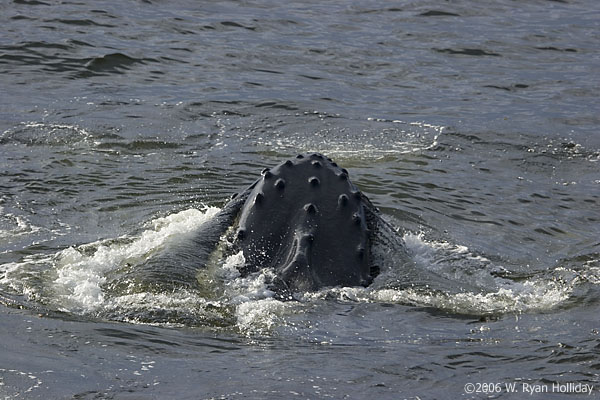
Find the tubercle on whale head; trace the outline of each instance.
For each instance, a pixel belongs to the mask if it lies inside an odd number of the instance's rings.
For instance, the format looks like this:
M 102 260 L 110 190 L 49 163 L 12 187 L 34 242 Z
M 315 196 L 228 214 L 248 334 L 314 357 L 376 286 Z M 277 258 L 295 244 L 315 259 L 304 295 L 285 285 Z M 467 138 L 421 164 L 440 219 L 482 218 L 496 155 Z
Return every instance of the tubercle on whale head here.
M 279 190 L 283 190 L 285 188 L 285 184 L 286 184 L 284 179 L 280 178 L 275 182 L 274 186 Z
M 308 181 L 313 187 L 318 186 L 319 186 L 320 182 L 320 181 L 317 177 L 313 176 L 311 176 L 308 180 Z
M 309 204 L 304 205 L 303 209 L 309 214 L 314 214 L 317 212 L 317 208 L 314 204 L 310 203 L 307 203 Z

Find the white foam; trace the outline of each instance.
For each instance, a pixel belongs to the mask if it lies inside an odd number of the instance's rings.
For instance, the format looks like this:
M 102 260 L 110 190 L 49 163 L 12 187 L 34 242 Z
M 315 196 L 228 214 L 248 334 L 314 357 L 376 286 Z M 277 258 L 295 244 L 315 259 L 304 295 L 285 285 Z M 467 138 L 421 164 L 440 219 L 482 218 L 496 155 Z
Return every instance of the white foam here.
M 589 261 L 584 264 L 588 264 L 590 265 L 587 269 L 587 273 L 585 274 L 584 279 L 593 284 L 600 285 L 600 267 L 593 267 L 591 266 L 592 262 Z M 595 259 L 595 263 L 599 263 L 600 261 Z
M 464 284 L 468 287 L 481 289 L 477 290 L 470 289 L 455 293 L 443 290 L 436 290 L 433 284 L 428 288 L 372 288 L 364 297 L 370 301 L 378 301 L 432 307 L 460 314 L 494 314 L 536 312 L 550 310 L 558 306 L 569 298 L 577 282 L 573 280 L 561 281 L 552 279 L 547 276 L 533 277 L 521 282 L 514 281 L 496 276 L 492 272 L 504 270 L 503 266 L 494 264 L 488 259 L 480 255 L 473 254 L 466 246 L 458 245 L 443 241 L 427 240 L 423 234 L 406 233 L 403 238 L 417 268 L 432 272 L 447 279 L 458 289 Z
M 239 304 L 246 303 L 250 301 L 267 299 L 273 297 L 275 293 L 268 287 L 270 281 L 275 277 L 275 273 L 272 269 L 264 268 L 254 273 L 242 277 L 238 269 L 244 266 L 245 260 L 242 250 L 228 257 L 216 273 L 222 279 L 225 286 L 225 293 L 231 304 Z
M 415 153 L 438 146 L 438 138 L 442 133 L 445 127 L 419 122 L 409 122 L 397 120 L 389 120 L 370 117 L 356 124 L 364 128 L 325 128 L 320 132 L 310 135 L 287 132 L 276 130 L 270 132 L 269 138 L 257 137 L 257 143 L 286 152 L 301 149 L 305 151 L 318 151 L 338 160 L 366 159 L 370 160 L 386 158 L 391 156 Z M 323 137 L 327 138 L 324 142 Z
M 384 289 L 372 291 L 369 297 L 372 301 L 403 304 L 425 307 L 432 307 L 454 313 L 463 314 L 485 315 L 490 314 L 508 314 L 547 311 L 559 305 L 570 297 L 571 289 L 567 287 L 562 287 L 555 285 L 549 285 L 543 282 L 536 282 L 530 281 L 523 284 L 515 284 L 513 288 L 502 288 L 490 293 L 477 293 L 469 292 L 452 294 L 437 292 L 430 292 L 412 289 Z
M 21 236 L 30 235 L 39 232 L 41 228 L 32 224 L 26 217 L 9 213 L 4 213 L 4 209 L 0 206 L 0 240 L 4 240 L 9 241 L 16 236 Z
M 210 219 L 220 210 L 215 207 L 209 207 L 204 210 L 190 209 L 151 221 L 152 228 L 145 231 L 136 239 L 122 238 L 105 243 L 97 242 L 86 245 L 78 249 L 71 247 L 58 253 L 55 260 L 56 279 L 53 283 L 53 289 L 58 298 L 58 302 L 62 309 L 69 311 L 78 311 L 91 312 L 102 306 L 105 300 L 105 296 L 102 287 L 106 280 L 106 273 L 129 262 L 134 263 L 149 256 L 174 236 L 185 234 L 197 228 Z M 91 255 L 86 254 L 88 248 L 95 249 Z
M 303 301 L 309 301 L 319 299 L 334 299 L 340 301 L 345 301 L 365 303 L 388 303 L 424 307 L 430 307 L 457 314 L 475 315 L 519 314 L 529 312 L 541 312 L 550 310 L 558 306 L 569 298 L 573 288 L 541 281 L 529 281 L 522 284 L 516 283 L 510 288 L 500 288 L 493 292 L 479 293 L 472 292 L 454 293 L 447 293 L 427 288 L 405 288 L 401 289 L 387 288 L 368 288 L 358 287 L 328 288 L 318 292 L 304 294 Z
M 265 333 L 269 332 L 274 328 L 283 324 L 285 315 L 295 308 L 297 304 L 279 301 L 273 298 L 266 298 L 247 302 L 243 302 L 237 305 L 235 314 L 237 321 L 237 326 L 242 332 L 254 334 L 259 333 Z
M 238 253 L 228 256 L 218 272 L 218 275 L 223 279 L 227 281 L 233 280 L 240 277 L 240 273 L 238 267 L 242 267 L 245 263 L 245 258 L 243 252 L 239 251 Z
M 269 283 L 275 276 L 275 271 L 268 268 L 261 269 L 257 272 L 242 277 L 238 269 L 246 262 L 242 251 L 228 257 L 220 268 L 217 274 L 223 281 L 225 288 L 225 295 L 227 303 L 235 307 L 234 313 L 236 321 L 236 326 L 242 333 L 251 335 L 256 334 L 263 334 L 269 332 L 274 328 L 283 324 L 285 315 L 297 307 L 298 303 L 283 302 L 274 298 L 275 293 L 269 288 Z
M 217 301 L 211 301 L 195 293 L 185 290 L 181 290 L 170 293 L 152 293 L 146 292 L 123 295 L 114 297 L 107 300 L 102 309 L 102 314 L 107 315 L 114 319 L 131 323 L 139 323 L 155 325 L 184 326 L 186 322 L 194 325 L 210 319 L 217 320 L 222 320 L 222 316 L 228 306 Z
M 108 295 L 102 290 L 110 272 L 127 264 L 136 265 L 149 258 L 172 239 L 193 231 L 215 216 L 219 209 L 213 206 L 202 210 L 190 209 L 152 220 L 146 229 L 134 237 L 127 236 L 68 248 L 55 254 L 36 258 L 29 257 L 18 263 L 9 263 L 0 266 L 0 282 L 33 299 L 41 300 L 56 309 L 81 314 L 95 314 L 133 323 L 154 323 L 171 325 L 183 321 L 198 323 L 207 320 L 221 321 L 233 317 L 239 330 L 249 334 L 265 332 L 281 323 L 281 318 L 292 305 L 275 300 L 273 291 L 268 288 L 268 282 L 274 277 L 274 272 L 266 268 L 242 278 L 238 268 L 244 265 L 245 261 L 242 251 L 232 255 L 217 264 L 216 270 L 208 273 L 213 285 L 222 285 L 224 297 L 216 298 L 205 298 L 202 293 L 183 290 L 165 293 L 146 292 Z M 38 274 L 33 270 L 43 270 L 47 272 L 44 285 L 29 285 L 25 283 L 26 276 Z
M 481 255 L 473 254 L 466 246 L 454 244 L 446 241 L 427 240 L 422 233 L 405 233 L 403 239 L 410 254 L 418 269 L 431 272 L 455 282 L 458 287 L 461 283 L 487 288 L 495 288 L 498 284 L 498 279 L 491 274 L 492 271 L 503 270 L 503 266 L 495 265 L 489 260 Z

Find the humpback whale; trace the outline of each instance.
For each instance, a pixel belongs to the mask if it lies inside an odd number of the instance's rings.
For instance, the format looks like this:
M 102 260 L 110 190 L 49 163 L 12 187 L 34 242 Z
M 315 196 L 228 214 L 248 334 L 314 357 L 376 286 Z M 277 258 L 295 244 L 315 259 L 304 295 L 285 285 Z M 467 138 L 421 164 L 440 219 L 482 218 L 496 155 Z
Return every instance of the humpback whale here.
M 366 198 L 349 180 L 348 171 L 340 167 L 330 159 L 318 153 L 308 155 L 299 155 L 294 159 L 289 159 L 273 168 L 263 170 L 261 178 L 249 189 L 239 215 L 234 245 L 243 251 L 246 263 L 242 272 L 249 273 L 265 267 L 274 269 L 281 285 L 295 291 L 310 291 L 326 286 L 368 286 L 377 272 L 370 264 L 370 233 L 367 215 L 374 210 Z
M 328 286 L 368 286 L 379 272 L 371 252 L 373 233 L 382 222 L 377 209 L 370 201 L 350 180 L 347 170 L 339 166 L 329 158 L 319 153 L 298 155 L 274 167 L 263 169 L 260 178 L 226 205 L 223 213 L 233 218 L 232 248 L 243 252 L 246 264 L 239 270 L 243 276 L 264 268 L 272 268 L 277 274 L 272 286 L 279 292 L 313 291 Z
M 378 260 L 373 251 L 374 243 L 388 242 L 396 257 L 398 249 L 404 252 L 403 240 L 390 225 L 381 218 L 379 211 L 364 194 L 350 180 L 348 171 L 324 155 L 317 153 L 298 154 L 271 168 L 265 168 L 257 180 L 232 198 L 213 218 L 185 237 L 180 237 L 161 252 L 129 271 L 147 282 L 151 282 L 155 289 L 170 290 L 202 284 L 202 279 L 198 279 L 198 272 L 215 260 L 215 249 L 221 261 L 228 255 L 243 253 L 245 263 L 237 268 L 243 278 L 268 267 L 273 273 L 268 276 L 275 276 L 268 284 L 279 299 L 292 299 L 294 293 L 312 291 L 334 286 L 368 286 L 379 273 Z M 134 282 L 135 278 L 128 274 L 121 282 Z

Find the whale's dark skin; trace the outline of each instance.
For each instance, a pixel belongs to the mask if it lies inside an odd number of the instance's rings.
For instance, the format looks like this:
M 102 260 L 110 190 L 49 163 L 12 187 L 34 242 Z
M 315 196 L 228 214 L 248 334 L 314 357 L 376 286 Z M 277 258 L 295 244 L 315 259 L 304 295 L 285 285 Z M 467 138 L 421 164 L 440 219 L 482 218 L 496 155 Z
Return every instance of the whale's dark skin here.
M 239 269 L 242 277 L 265 268 L 273 269 L 276 277 L 269 285 L 280 298 L 289 298 L 292 293 L 312 291 L 331 286 L 368 286 L 379 272 L 373 256 L 372 247 L 374 239 L 385 239 L 379 228 L 387 223 L 382 220 L 377 209 L 369 200 L 350 180 L 347 171 L 322 154 L 312 153 L 293 157 L 272 168 L 263 170 L 261 177 L 246 189 L 236 195 L 208 222 L 186 237 L 179 237 L 159 253 L 135 268 L 136 274 L 166 290 L 173 290 L 177 287 L 193 287 L 198 269 L 208 264 L 215 249 L 228 242 L 226 253 L 233 254 L 243 251 L 245 262 Z
M 340 167 L 329 158 L 317 153 L 298 155 L 272 168 L 263 170 L 261 178 L 240 194 L 224 207 L 221 217 L 232 222 L 236 228 L 232 240 L 234 250 L 242 250 L 245 258 L 245 265 L 239 270 L 244 275 L 266 268 L 272 268 L 276 273 L 275 290 L 288 292 L 311 291 L 330 286 L 368 286 L 379 271 L 371 256 L 372 233 L 380 219 L 377 210 L 364 194 L 360 192 L 350 180 L 346 169 Z
M 293 291 L 309 291 L 328 286 L 368 286 L 376 273 L 370 261 L 370 232 L 367 214 L 374 212 L 374 207 L 349 179 L 348 172 L 323 155 L 315 153 L 297 156 L 262 172 L 262 177 L 249 189 L 237 221 L 238 228 L 233 245 L 242 250 L 245 257 L 245 265 L 242 270 L 243 275 L 263 268 L 274 268 L 281 285 Z

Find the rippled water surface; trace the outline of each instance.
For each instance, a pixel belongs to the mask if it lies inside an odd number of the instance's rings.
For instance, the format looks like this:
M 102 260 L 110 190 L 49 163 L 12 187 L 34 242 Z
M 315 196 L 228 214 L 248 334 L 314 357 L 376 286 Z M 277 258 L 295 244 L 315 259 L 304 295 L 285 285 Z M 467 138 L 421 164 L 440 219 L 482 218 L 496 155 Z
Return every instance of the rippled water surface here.
M 15 0 L 0 5 L 0 398 L 156 399 L 341 398 L 424 399 L 469 398 L 578 398 L 574 388 L 591 387 L 593 397 L 600 391 L 600 239 L 600 150 L 598 89 L 600 85 L 600 6 L 595 0 L 290 2 L 104 1 L 86 2 Z M 242 278 L 237 271 L 241 256 L 218 257 L 196 273 L 196 286 L 140 279 L 140 264 L 174 247 L 212 218 L 231 196 L 253 182 L 261 170 L 302 152 L 322 152 L 349 170 L 351 179 L 378 207 L 397 233 L 387 232 L 405 241 L 402 249 L 376 249 L 385 260 L 382 271 L 369 288 L 326 288 L 316 293 L 297 293 L 298 301 L 278 302 L 265 284 L 269 271 Z M 190 248 L 170 261 L 193 269 L 194 251 Z M 552 384 L 572 385 L 566 394 Z M 548 393 L 527 393 L 531 387 Z

